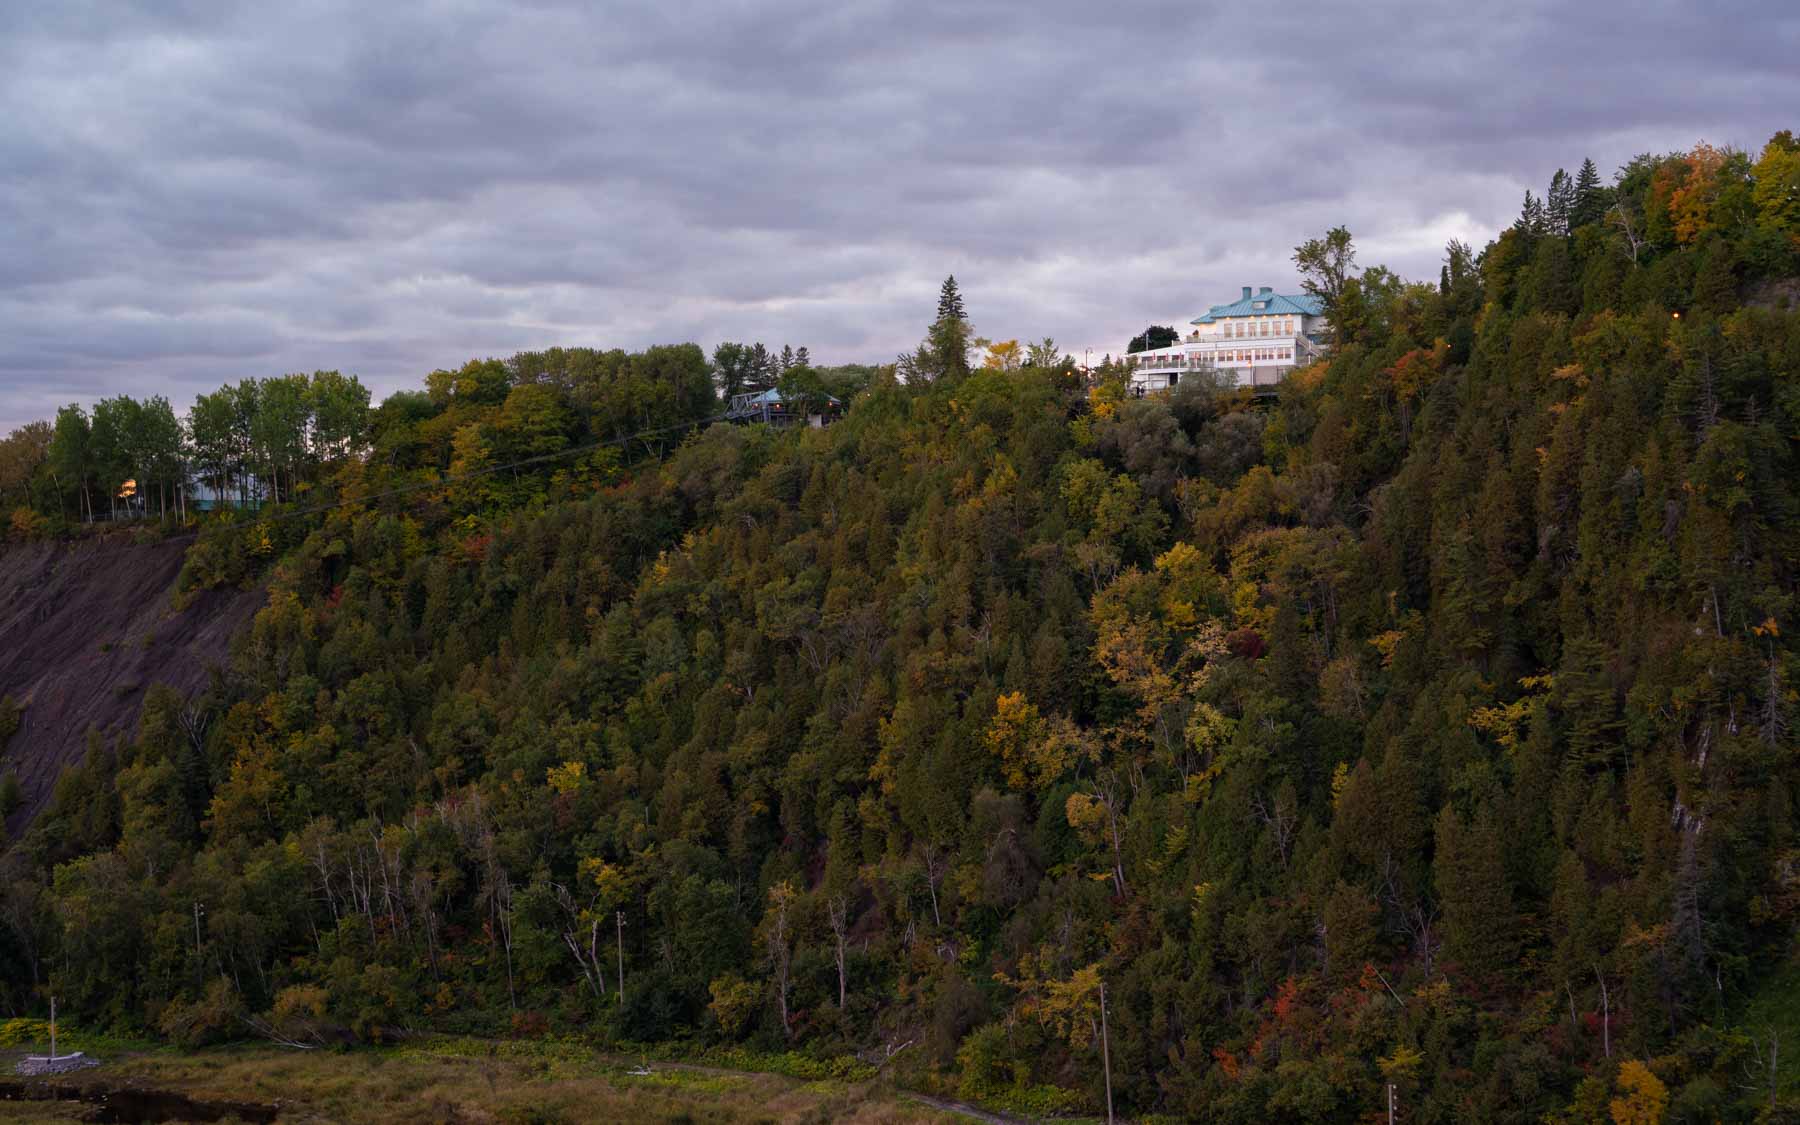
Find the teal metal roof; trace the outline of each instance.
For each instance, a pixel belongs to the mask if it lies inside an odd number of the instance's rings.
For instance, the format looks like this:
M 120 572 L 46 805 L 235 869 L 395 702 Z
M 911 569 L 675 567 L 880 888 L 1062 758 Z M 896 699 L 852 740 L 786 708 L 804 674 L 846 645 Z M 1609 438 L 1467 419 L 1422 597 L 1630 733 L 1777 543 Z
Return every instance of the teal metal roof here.
M 1192 325 L 1211 324 L 1220 318 L 1280 314 L 1295 314 L 1311 316 L 1323 315 L 1322 305 L 1318 298 L 1305 294 L 1283 295 L 1267 291 L 1247 295 L 1236 302 L 1212 306 L 1205 315 L 1189 321 Z
M 782 404 L 785 400 L 777 388 L 770 388 L 761 393 L 750 396 L 734 396 L 734 400 L 743 399 L 742 405 L 750 407 Z M 826 393 L 825 399 L 835 405 L 841 405 L 841 401 Z

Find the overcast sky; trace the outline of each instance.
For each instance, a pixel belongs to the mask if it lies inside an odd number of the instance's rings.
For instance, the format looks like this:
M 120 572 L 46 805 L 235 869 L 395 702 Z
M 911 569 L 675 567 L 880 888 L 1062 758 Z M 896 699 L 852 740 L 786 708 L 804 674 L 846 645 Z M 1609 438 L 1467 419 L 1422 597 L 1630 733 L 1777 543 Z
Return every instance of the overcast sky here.
M 1250 283 L 1293 292 L 1292 246 L 1340 222 L 1356 233 L 1361 261 L 1431 278 L 1448 237 L 1480 244 L 1515 217 L 1523 191 L 1591 154 L 1607 176 L 1630 155 L 1709 141 L 1756 150 L 1775 129 L 1800 125 L 1800 4 L 1581 2 L 1448 5 L 924 2 L 917 0 L 577 3 L 81 3 L 0 4 L 0 430 L 109 393 L 166 394 L 179 410 L 224 380 L 330 367 L 358 374 L 380 395 L 467 359 L 556 344 L 626 347 L 733 339 L 809 345 L 816 362 L 885 362 L 920 338 L 945 273 L 957 275 L 976 331 L 996 338 L 1053 336 L 1066 351 L 1117 351 L 1147 323 L 1181 322 Z

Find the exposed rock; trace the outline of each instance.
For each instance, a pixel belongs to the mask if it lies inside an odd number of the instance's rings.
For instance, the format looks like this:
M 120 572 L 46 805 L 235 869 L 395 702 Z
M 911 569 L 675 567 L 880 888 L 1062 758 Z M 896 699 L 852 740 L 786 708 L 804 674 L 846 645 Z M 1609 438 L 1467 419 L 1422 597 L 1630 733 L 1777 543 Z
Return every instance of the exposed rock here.
M 185 555 L 188 539 L 139 543 L 124 532 L 71 543 L 33 542 L 0 551 L 0 693 L 25 705 L 17 731 L 0 751 L 0 772 L 14 771 L 21 782 L 23 803 L 6 824 L 15 837 L 47 804 L 62 767 L 81 758 L 90 726 L 110 735 L 135 728 L 145 690 L 160 682 L 188 695 L 206 687 L 211 667 L 225 663 L 232 636 L 245 627 L 265 600 L 260 591 L 206 590 L 179 611 L 171 608 L 171 593 Z

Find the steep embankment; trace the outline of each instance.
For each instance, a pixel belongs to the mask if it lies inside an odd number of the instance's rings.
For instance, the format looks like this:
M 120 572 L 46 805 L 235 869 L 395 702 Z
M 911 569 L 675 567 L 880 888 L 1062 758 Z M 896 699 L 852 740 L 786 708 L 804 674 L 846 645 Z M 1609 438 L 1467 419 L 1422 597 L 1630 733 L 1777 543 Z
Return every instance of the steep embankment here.
M 18 773 L 25 801 L 9 820 L 8 829 L 15 833 L 45 806 L 61 768 L 82 755 L 90 727 L 108 733 L 134 727 L 146 688 L 159 681 L 187 694 L 205 685 L 211 668 L 225 661 L 231 637 L 249 622 L 264 596 L 259 592 L 207 590 L 180 611 L 172 609 L 170 594 L 184 557 L 186 540 L 139 543 L 117 536 L 77 543 L 32 543 L 0 552 L 0 692 L 25 704 L 19 728 L 4 749 L 0 769 Z

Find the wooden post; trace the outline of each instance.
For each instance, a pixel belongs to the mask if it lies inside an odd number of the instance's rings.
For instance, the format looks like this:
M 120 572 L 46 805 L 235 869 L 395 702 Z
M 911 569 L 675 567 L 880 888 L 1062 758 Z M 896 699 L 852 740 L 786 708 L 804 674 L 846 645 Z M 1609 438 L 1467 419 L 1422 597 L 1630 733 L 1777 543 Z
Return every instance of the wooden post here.
M 57 1058 L 56 1042 L 56 1000 L 53 994 L 50 999 L 49 1041 L 49 1057 L 52 1062 Z
M 1104 1071 L 1108 1125 L 1113 1125 L 1114 1117 L 1110 1071 L 1109 1039 L 1107 1025 L 1107 1011 L 1105 986 L 1102 980 L 1099 989 L 1101 1022 L 1102 1026 L 1103 1065 Z
M 622 940 L 623 916 L 622 910 L 616 911 L 617 937 L 618 987 L 619 1002 L 622 1006 L 624 998 L 623 987 L 623 963 Z
M 1391 1083 L 1387 1085 L 1387 1115 L 1388 1125 L 1394 1125 L 1396 1104 L 1395 1093 L 1395 1086 Z

